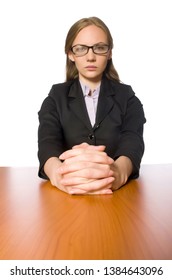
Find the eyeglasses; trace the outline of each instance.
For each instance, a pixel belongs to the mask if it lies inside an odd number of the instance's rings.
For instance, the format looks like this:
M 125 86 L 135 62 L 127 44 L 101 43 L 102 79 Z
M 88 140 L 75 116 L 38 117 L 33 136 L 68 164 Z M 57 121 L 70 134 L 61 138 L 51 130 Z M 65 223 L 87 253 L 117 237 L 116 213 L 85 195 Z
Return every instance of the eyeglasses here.
M 106 54 L 110 48 L 109 45 L 105 44 L 96 44 L 92 46 L 81 45 L 77 44 L 79 45 L 74 45 L 71 49 L 71 50 L 73 53 L 74 54 L 79 57 L 79 56 L 83 56 L 87 54 L 90 48 L 91 50 L 92 48 L 93 53 L 96 54 L 100 55 L 102 54 Z

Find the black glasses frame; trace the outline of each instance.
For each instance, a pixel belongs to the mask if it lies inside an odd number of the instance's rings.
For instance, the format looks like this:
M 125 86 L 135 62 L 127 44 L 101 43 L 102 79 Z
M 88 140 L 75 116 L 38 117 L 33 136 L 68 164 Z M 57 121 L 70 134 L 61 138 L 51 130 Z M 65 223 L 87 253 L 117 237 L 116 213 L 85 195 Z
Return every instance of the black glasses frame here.
M 97 44 L 90 46 L 85 45 L 81 44 L 78 44 L 71 47 L 71 49 L 72 53 L 77 56 L 83 56 L 87 54 L 90 48 L 91 50 L 92 48 L 93 53 L 95 54 L 102 55 L 100 54 L 105 54 L 109 51 L 110 47 L 109 45 L 105 44 Z M 75 47 L 77 46 L 82 46 L 87 48 L 87 49 L 85 53 L 81 55 L 77 55 L 73 50 L 74 46 Z M 107 51 L 103 52 L 99 53 L 101 52 L 96 52 L 95 49 L 97 46 L 106 46 L 108 47 Z

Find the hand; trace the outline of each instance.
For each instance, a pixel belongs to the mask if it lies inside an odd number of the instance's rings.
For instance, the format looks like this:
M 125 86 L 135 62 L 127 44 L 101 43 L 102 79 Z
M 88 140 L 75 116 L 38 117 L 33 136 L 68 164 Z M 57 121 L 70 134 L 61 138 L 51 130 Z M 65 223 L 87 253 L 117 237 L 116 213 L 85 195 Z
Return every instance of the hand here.
M 110 165 L 105 165 L 99 164 L 97 170 L 94 174 L 97 175 L 96 179 L 98 179 L 102 177 L 100 176 L 106 177 L 107 175 L 107 173 L 103 174 L 101 171 L 101 173 L 97 172 L 101 170 L 99 169 L 102 167 L 104 172 L 106 172 L 106 168 L 108 167 L 108 172 L 110 168 L 110 170 L 114 172 L 113 173 L 109 173 L 109 176 L 113 176 L 115 178 L 114 179 L 110 185 L 112 191 L 119 189 L 119 188 L 127 183 L 128 179 L 131 174 L 133 170 L 133 166 L 131 161 L 128 157 L 124 156 L 120 156 L 119 158 L 114 161 L 112 158 L 108 157 L 109 162 L 107 163 Z M 88 143 L 83 143 L 83 144 L 76 146 L 73 147 L 73 149 L 78 149 L 83 148 L 96 151 L 103 151 L 105 150 L 105 146 L 93 146 L 86 144 Z M 71 153 L 71 157 L 73 152 L 67 152 L 66 156 L 69 153 Z M 104 154 L 107 156 L 105 152 Z M 89 176 L 93 176 L 93 173 L 92 175 Z M 93 193 L 95 193 L 94 190 Z
M 128 179 L 132 172 L 133 168 L 133 166 L 131 161 L 128 157 L 124 156 L 120 156 L 111 166 L 111 168 L 114 172 L 114 175 L 115 179 L 113 183 L 112 188 L 113 191 L 118 189 L 125 184 L 128 180 Z
M 115 161 L 111 158 L 104 152 L 106 146 L 92 146 L 85 143 L 82 143 L 63 153 L 59 158 L 64 160 L 63 163 L 57 158 L 51 158 L 45 163 L 44 170 L 51 182 L 51 184 L 57 187 L 61 190 L 68 193 L 73 194 L 109 194 L 113 191 L 119 188 L 127 182 L 128 178 L 132 172 L 133 168 L 131 160 L 127 157 L 121 156 Z
M 104 165 L 84 161 L 80 161 L 78 165 L 76 165 L 75 158 L 73 155 L 73 160 L 70 159 L 71 163 L 66 165 L 67 159 L 61 162 L 58 158 L 54 157 L 48 159 L 44 166 L 44 171 L 50 180 L 52 185 L 67 193 L 76 194 L 107 194 L 112 193 L 111 188 L 112 184 L 111 183 L 115 178 L 101 178 L 103 179 L 96 182 L 96 178 L 102 177 L 102 173 L 107 174 L 110 169 L 106 164 Z M 83 148 L 79 151 L 77 151 L 77 154 L 81 154 L 81 150 L 83 153 L 83 149 L 89 146 L 90 150 L 102 151 L 106 148 L 104 146 L 100 146 L 94 147 L 87 144 L 81 144 L 81 145 L 73 147 L 72 151 L 73 149 Z M 75 171 L 79 170 L 78 171 L 82 173 L 81 168 L 81 164 L 83 169 L 85 169 L 88 177 L 82 178 L 82 182 L 79 184 L 74 182 L 74 180 L 77 180 Z M 96 157 L 98 162 L 107 157 L 107 156 L 104 152 L 101 156 L 100 153 L 96 153 Z M 92 174 L 92 168 L 96 169 L 100 175 L 95 175 L 91 179 L 89 173 Z M 60 158 L 66 155 L 71 153 L 71 150 L 65 152 Z M 70 184 L 68 181 L 72 179 L 74 183 Z M 105 161 L 110 159 L 110 163 L 113 160 L 108 157 Z M 65 183 L 66 178 L 69 180 Z M 67 170 L 72 171 L 67 173 Z M 69 159 L 68 162 L 69 163 Z
M 44 166 L 44 171 L 46 175 L 47 175 L 50 180 L 51 184 L 61 190 L 68 193 L 69 191 L 70 190 L 61 184 L 61 179 L 62 181 L 63 176 L 58 173 L 57 171 L 59 167 L 63 165 L 63 163 L 56 157 L 50 157 L 46 162 Z
M 110 166 L 114 161 L 104 152 L 105 146 L 92 146 L 85 143 L 81 143 L 83 144 L 75 146 L 72 149 L 65 152 L 59 157 L 62 160 L 64 160 L 64 164 L 60 166 L 57 170 L 58 174 L 62 176 L 60 183 L 66 187 L 70 189 L 68 193 L 75 194 L 105 194 L 112 193 L 111 187 L 114 180 L 113 173 L 114 173 Z

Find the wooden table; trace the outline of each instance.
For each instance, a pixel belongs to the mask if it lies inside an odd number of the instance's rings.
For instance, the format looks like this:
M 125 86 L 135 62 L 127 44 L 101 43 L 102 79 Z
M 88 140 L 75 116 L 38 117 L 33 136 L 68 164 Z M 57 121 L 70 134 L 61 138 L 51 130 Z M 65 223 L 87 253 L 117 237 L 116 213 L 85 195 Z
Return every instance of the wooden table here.
M 166 165 L 143 165 L 141 169 L 141 174 L 139 180 L 133 180 L 112 195 L 78 196 L 72 196 L 62 192 L 53 186 L 47 181 L 42 180 L 37 177 L 37 168 L 0 168 L 0 259 L 11 260 L 19 259 L 42 260 L 58 259 L 63 260 L 112 260 L 116 259 L 121 260 L 125 259 L 128 260 L 139 259 L 163 260 L 172 259 L 172 164 Z

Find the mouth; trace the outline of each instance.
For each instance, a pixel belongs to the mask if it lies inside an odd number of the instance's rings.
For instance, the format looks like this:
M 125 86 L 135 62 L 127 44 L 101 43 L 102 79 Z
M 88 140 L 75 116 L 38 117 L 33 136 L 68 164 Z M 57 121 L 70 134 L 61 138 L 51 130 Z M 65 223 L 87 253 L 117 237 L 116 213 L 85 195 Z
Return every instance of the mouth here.
M 97 68 L 98 67 L 91 65 L 89 65 L 85 67 L 87 70 L 96 70 Z

